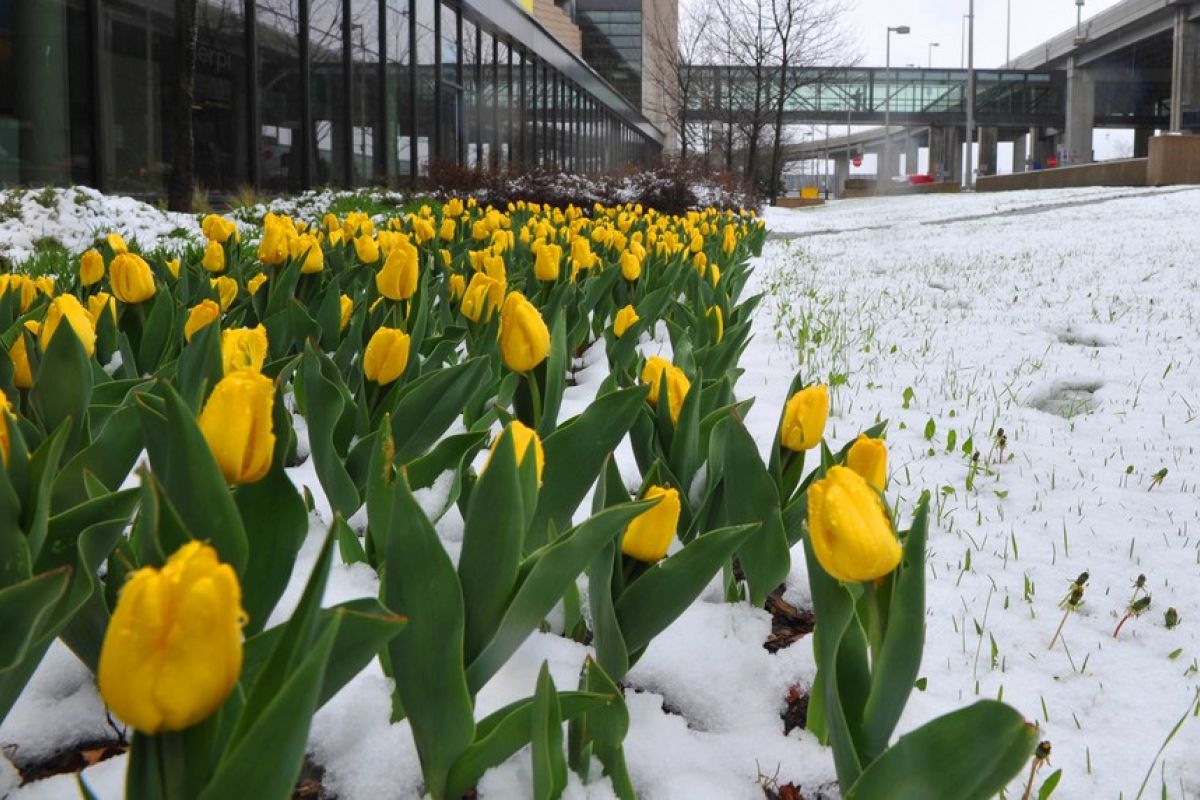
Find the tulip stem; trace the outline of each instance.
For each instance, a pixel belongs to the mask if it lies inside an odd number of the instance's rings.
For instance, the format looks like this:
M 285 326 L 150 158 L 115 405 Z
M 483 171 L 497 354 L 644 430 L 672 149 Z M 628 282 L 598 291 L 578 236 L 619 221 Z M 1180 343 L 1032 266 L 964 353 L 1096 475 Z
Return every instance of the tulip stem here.
M 159 749 L 163 779 L 165 800 L 183 800 L 188 797 L 186 758 L 182 732 L 170 732 L 158 735 L 160 745 Z
M 536 431 L 540 429 L 540 422 L 542 410 L 542 399 L 535 375 L 531 371 L 523 374 L 529 385 L 533 417 L 533 423 L 532 428 Z
M 862 584 L 867 604 L 867 631 L 871 656 L 871 661 L 873 666 L 878 664 L 884 636 L 884 623 L 879 594 L 873 582 L 867 581 Z

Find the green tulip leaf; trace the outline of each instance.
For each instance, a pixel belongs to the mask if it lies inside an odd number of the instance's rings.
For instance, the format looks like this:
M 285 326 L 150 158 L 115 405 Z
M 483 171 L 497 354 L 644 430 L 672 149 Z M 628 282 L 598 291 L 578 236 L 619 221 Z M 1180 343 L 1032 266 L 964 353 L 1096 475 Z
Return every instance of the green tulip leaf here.
M 954 798 L 958 800 L 986 800 L 996 795 L 1025 767 L 1038 741 L 1038 730 L 1011 707 L 998 702 L 985 700 L 943 716 L 902 737 L 868 766 L 845 794 L 846 800 L 927 800 L 931 798 Z
M 477 358 L 427 374 L 405 386 L 392 412 L 392 433 L 395 444 L 396 459 L 401 463 L 406 463 L 428 451 L 462 413 L 469 400 L 490 378 L 490 369 L 487 359 Z
M 725 427 L 725 462 L 723 475 L 726 516 L 730 524 L 759 523 L 759 527 L 738 550 L 736 556 L 748 583 L 751 605 L 762 608 L 768 595 L 785 580 L 790 568 L 789 546 L 784 531 L 777 488 L 760 456 L 755 442 L 740 419 L 734 418 Z
M 538 676 L 531 714 L 531 750 L 533 781 L 532 797 L 536 800 L 558 800 L 567 786 L 567 765 L 563 750 L 562 731 L 562 716 L 557 692 L 549 672 L 548 664 L 544 661 Z

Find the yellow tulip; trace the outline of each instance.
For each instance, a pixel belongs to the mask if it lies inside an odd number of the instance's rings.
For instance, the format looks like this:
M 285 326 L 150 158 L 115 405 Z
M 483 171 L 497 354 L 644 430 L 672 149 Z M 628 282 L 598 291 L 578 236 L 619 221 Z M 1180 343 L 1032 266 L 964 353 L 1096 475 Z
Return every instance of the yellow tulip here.
M 448 284 L 448 291 L 449 297 L 453 300 L 457 300 L 463 297 L 466 290 L 466 282 L 464 276 L 455 272 L 449 277 Z
M 306 234 L 297 238 L 290 244 L 289 251 L 293 258 L 304 258 L 300 272 L 304 274 L 314 274 L 320 272 L 324 269 L 324 257 L 320 244 L 316 237 L 311 234 Z
M 181 260 L 178 258 L 166 260 L 166 265 L 168 270 L 172 275 L 173 278 L 178 279 L 181 266 Z
M 109 313 L 115 329 L 117 322 L 117 315 L 116 300 L 108 293 L 102 291 L 88 297 L 87 304 L 87 312 L 92 321 L 95 328 L 99 329 L 101 315 L 106 309 Z
M 620 266 L 622 274 L 625 280 L 631 282 L 637 280 L 641 274 L 641 264 L 639 259 L 633 252 L 626 250 L 620 254 Z
M 543 244 L 536 249 L 535 264 L 535 275 L 538 280 L 547 281 L 553 281 L 558 279 L 560 272 L 560 266 L 562 258 L 562 248 L 555 244 Z
M 615 316 L 613 327 L 614 335 L 619 338 L 623 336 L 628 330 L 632 326 L 638 322 L 639 318 L 632 304 L 625 306 L 619 310 Z
M 257 253 L 259 261 L 266 264 L 278 266 L 286 261 L 289 252 L 287 226 L 283 219 L 269 212 L 264 220 L 262 236 Z
M 867 483 L 881 493 L 885 488 L 887 480 L 887 467 L 888 453 L 886 443 L 881 439 L 870 438 L 864 434 L 860 434 L 847 453 L 846 466 L 861 476 Z
M 502 308 L 499 334 L 501 354 L 506 365 L 516 372 L 528 372 L 545 360 L 550 350 L 550 333 L 538 309 L 519 292 L 512 292 L 505 300 Z
M 269 343 L 265 327 L 261 323 L 253 328 L 235 328 L 221 331 L 221 349 L 224 375 L 229 375 L 239 370 L 249 370 L 255 372 L 260 372 L 267 356 Z
M 659 502 L 633 519 L 625 529 L 621 544 L 623 554 L 642 562 L 655 563 L 664 557 L 676 532 L 681 506 L 677 489 L 651 485 L 641 499 L 648 500 L 659 498 Z
M 37 290 L 47 297 L 53 297 L 55 293 L 55 277 L 51 276 L 43 276 L 35 279 L 34 283 Z
M 541 484 L 544 467 L 544 450 L 540 439 L 535 431 L 514 418 L 505 429 L 511 433 L 518 466 L 522 465 L 532 446 L 535 456 L 537 482 Z M 503 434 L 496 436 L 492 443 L 484 469 L 490 464 Z
M 6 274 L 0 276 L 0 297 L 10 292 L 19 299 L 20 313 L 26 313 L 36 298 L 37 290 L 34 282 L 24 275 Z
M 240 674 L 243 660 L 242 627 L 246 618 L 237 577 L 230 565 L 220 563 L 213 547 L 193 540 L 175 552 L 161 570 L 146 566 L 132 574 L 122 588 L 104 637 L 97 674 L 101 697 L 115 715 L 137 730 L 149 735 L 191 727 L 215 713 L 233 690 Z
M 209 214 L 202 221 L 202 232 L 209 241 L 223 244 L 232 236 L 236 234 L 237 228 L 236 223 L 217 214 Z
M 110 232 L 106 238 L 107 243 L 114 254 L 123 254 L 128 252 L 128 247 L 123 237 L 118 233 L 114 232 Z
M 353 240 L 356 253 L 360 261 L 365 264 L 374 264 L 380 259 L 380 249 L 377 241 L 371 235 L 360 235 Z
M 322 223 L 327 231 L 333 232 L 332 231 L 341 227 L 341 224 L 337 216 L 331 213 L 326 213 L 322 219 Z
M 275 443 L 272 414 L 275 392 L 274 381 L 251 369 L 240 369 L 226 374 L 215 386 L 200 415 L 198 424 L 226 481 L 231 484 L 246 484 L 260 481 L 270 469 Z
M 706 318 L 709 322 L 714 338 L 714 342 L 719 343 L 723 339 L 724 325 L 723 312 L 719 306 L 711 306 L 706 313 Z
M 852 582 L 871 581 L 889 574 L 898 564 L 901 557 L 901 548 L 879 496 L 860 475 L 849 468 L 833 466 L 824 478 L 814 483 L 808 491 L 808 524 L 811 545 L 815 556 L 824 570 L 837 580 Z
M 661 391 L 662 380 L 665 380 L 669 407 L 669 413 L 672 423 L 676 423 L 684 401 L 690 389 L 690 383 L 683 371 L 663 358 L 655 356 L 648 358 L 641 374 L 641 382 L 650 385 L 650 393 L 647 399 L 651 406 L 657 408 Z
M 449 242 L 455 238 L 456 230 L 456 224 L 454 219 L 446 217 L 442 221 L 439 233 L 442 241 Z
M 444 216 L 451 217 L 457 217 L 463 214 L 464 208 L 462 200 L 458 198 L 451 198 L 445 205 L 443 210 Z
M 82 286 L 92 286 L 103 278 L 105 271 L 105 266 L 102 255 L 94 249 L 90 249 L 81 254 L 79 274 Z
M 247 289 L 250 295 L 252 296 L 256 295 L 259 290 L 267 280 L 267 277 L 265 273 L 259 273 L 250 279 L 247 283 Z
M 472 277 L 464 293 L 461 310 L 463 316 L 475 322 L 490 320 L 495 311 L 503 301 L 503 296 L 505 285 L 481 272 L 477 272 Z
M 234 279 L 227 276 L 222 276 L 210 280 L 210 285 L 217 293 L 220 303 L 221 310 L 226 312 L 238 294 L 238 284 Z
M 33 385 L 32 373 L 25 340 L 24 333 L 20 331 L 9 353 L 14 368 L 13 379 L 14 386 L 19 389 L 30 389 Z M 35 320 L 28 320 L 23 323 L 24 329 L 29 331 L 36 341 L 40 331 L 40 324 Z
M 363 354 L 363 371 L 368 379 L 381 385 L 385 385 L 395 381 L 403 374 L 409 361 L 411 340 L 409 335 L 403 331 L 395 328 L 381 327 L 372 335 Z
M 206 246 L 203 258 L 201 263 L 204 269 L 211 273 L 219 273 L 225 271 L 225 252 L 223 246 L 218 242 L 212 239 Z
M 780 434 L 781 445 L 790 450 L 798 452 L 814 448 L 818 445 L 823 437 L 829 410 L 828 386 L 817 385 L 805 388 L 795 393 L 786 403 Z
M 44 353 L 47 349 L 61 323 L 65 319 L 90 358 L 94 352 L 96 335 L 92 319 L 77 298 L 69 294 L 64 294 L 51 301 L 41 327 L 39 345 Z
M 150 266 L 140 256 L 130 253 L 122 253 L 114 258 L 110 265 L 110 280 L 112 292 L 121 303 L 136 304 L 149 299 L 155 295 L 156 287 Z
M 344 331 L 350 323 L 353 314 L 354 304 L 351 298 L 345 294 L 341 294 L 339 299 L 340 315 L 339 330 Z
M 211 299 L 205 299 L 190 309 L 184 328 L 185 341 L 190 341 L 194 334 L 206 326 L 218 320 L 221 312 L 219 305 Z
M 571 259 L 576 262 L 579 270 L 586 270 L 591 268 L 599 258 L 592 253 L 588 239 L 581 236 L 575 239 L 571 242 Z
M 433 239 L 436 233 L 432 223 L 428 219 L 422 218 L 416 218 L 412 220 L 412 234 L 418 244 L 422 244 Z
M 411 298 L 416 291 L 419 275 L 418 250 L 406 237 L 398 241 L 388 256 L 382 268 L 375 276 L 376 287 L 383 296 L 393 300 L 406 300 Z

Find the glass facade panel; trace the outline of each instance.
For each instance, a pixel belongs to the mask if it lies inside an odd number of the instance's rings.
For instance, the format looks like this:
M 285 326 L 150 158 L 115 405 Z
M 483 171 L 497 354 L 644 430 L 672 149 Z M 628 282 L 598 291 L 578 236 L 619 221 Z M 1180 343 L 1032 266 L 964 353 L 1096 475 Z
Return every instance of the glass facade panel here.
M 386 37 L 387 82 L 385 98 L 386 114 L 386 139 L 390 144 L 386 151 L 386 171 L 390 184 L 414 175 L 413 161 L 416 154 L 413 148 L 413 105 L 415 98 L 412 88 L 413 74 L 411 56 L 411 24 L 409 0 L 387 0 L 385 25 Z
M 459 57 L 461 50 L 460 38 L 462 33 L 459 14 L 456 8 L 439 3 L 439 49 L 441 68 L 439 91 L 440 98 L 438 111 L 439 137 L 435 159 L 448 163 L 462 163 L 465 157 L 464 148 L 465 140 L 463 136 L 464 126 L 463 71 Z
M 437 3 L 433 0 L 416 0 L 417 97 L 416 118 L 418 175 L 428 175 L 430 162 L 434 157 L 434 142 L 436 138 L 438 109 L 436 104 L 438 78 L 436 70 L 438 48 L 435 28 Z
M 105 68 L 103 80 L 112 90 L 105 92 L 101 115 L 104 137 L 104 185 L 110 191 L 130 193 L 161 193 L 165 191 L 170 129 L 171 100 L 175 66 L 173 6 L 169 4 L 157 7 L 125 0 L 109 0 L 102 5 L 101 34 Z
M 642 104 L 642 13 L 636 7 L 629 10 L 600 10 L 580 9 L 577 14 L 577 21 L 582 34 L 584 59 L 635 106 L 640 108 Z
M 257 68 L 257 111 L 259 131 L 257 147 L 259 186 L 268 191 L 298 192 L 304 185 L 302 162 L 303 152 L 302 141 L 303 131 L 301 91 L 299 0 L 256 0 Z
M 244 0 L 208 0 L 197 4 L 197 29 L 193 105 L 194 175 L 199 185 L 210 190 L 232 191 L 246 182 L 250 149 L 247 97 L 244 89 L 247 77 Z
M 385 181 L 385 168 L 382 159 L 377 158 L 377 130 L 381 121 L 377 112 L 380 95 L 380 45 L 379 4 L 377 0 L 352 0 L 350 7 L 350 39 L 352 87 L 350 102 L 352 116 L 351 137 L 353 156 L 353 180 L 356 185 L 380 184 Z
M 87 41 L 89 28 L 84 0 L 42 0 L 35 2 L 0 0 L 0 76 L 21 76 L 21 80 L 0 79 L 0 185 L 20 183 L 89 183 L 95 181 L 92 147 L 91 65 L 82 56 L 90 51 Z
M 312 127 L 309 137 L 313 161 L 312 182 L 317 185 L 344 185 L 348 183 L 347 157 L 347 131 L 344 105 L 346 98 L 343 62 L 344 27 L 342 0 L 309 0 L 309 43 Z

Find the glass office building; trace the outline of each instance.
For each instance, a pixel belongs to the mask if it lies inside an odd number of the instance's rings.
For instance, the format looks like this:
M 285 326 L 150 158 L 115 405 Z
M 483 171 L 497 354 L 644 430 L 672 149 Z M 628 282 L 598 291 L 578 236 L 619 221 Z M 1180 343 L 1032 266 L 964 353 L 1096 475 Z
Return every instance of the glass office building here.
M 622 95 L 510 0 L 198 0 L 193 113 L 195 179 L 207 189 L 226 193 L 246 184 L 274 193 L 314 186 L 400 185 L 428 172 L 430 162 L 448 162 L 491 169 L 552 164 L 581 172 L 658 158 L 663 135 Z M 0 0 L 0 184 L 79 183 L 114 192 L 154 195 L 164 193 L 171 160 L 171 118 L 177 77 L 173 0 Z

